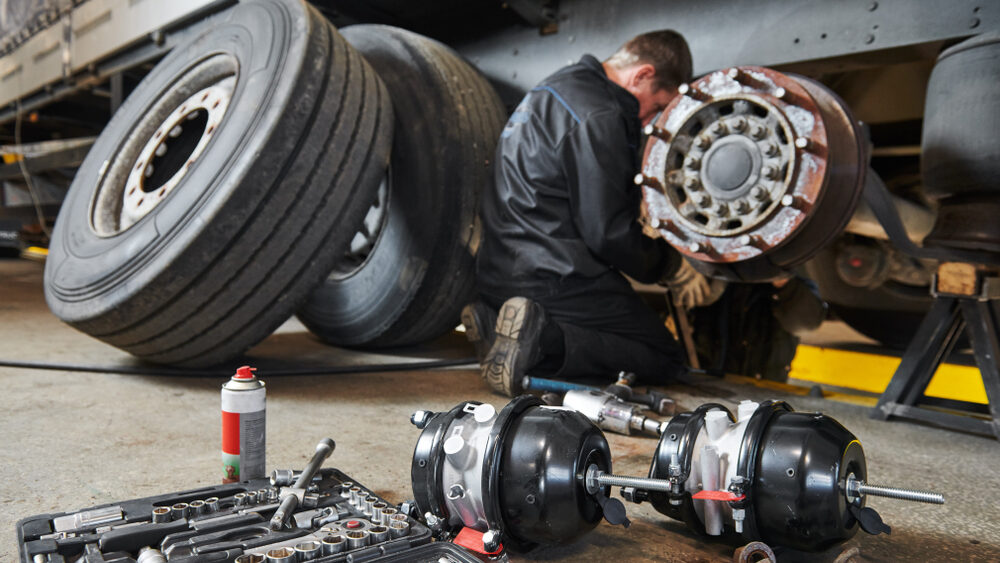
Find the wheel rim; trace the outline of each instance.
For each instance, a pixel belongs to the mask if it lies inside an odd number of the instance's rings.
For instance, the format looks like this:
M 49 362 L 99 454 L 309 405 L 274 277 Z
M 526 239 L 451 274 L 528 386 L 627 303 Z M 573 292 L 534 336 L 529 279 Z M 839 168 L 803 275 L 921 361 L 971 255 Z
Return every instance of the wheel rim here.
M 367 211 L 361 227 L 355 234 L 351 241 L 349 249 L 339 260 L 327 278 L 335 281 L 350 277 L 358 271 L 367 263 L 385 228 L 387 222 L 391 179 L 391 171 L 387 171 L 377 191 L 374 201 Z
M 131 228 L 164 202 L 195 166 L 221 126 L 231 102 L 237 81 L 237 62 L 230 55 L 215 55 L 192 67 L 180 75 L 172 87 L 156 100 L 120 146 L 113 161 L 106 164 L 92 203 L 91 226 L 99 236 L 108 237 L 117 235 Z

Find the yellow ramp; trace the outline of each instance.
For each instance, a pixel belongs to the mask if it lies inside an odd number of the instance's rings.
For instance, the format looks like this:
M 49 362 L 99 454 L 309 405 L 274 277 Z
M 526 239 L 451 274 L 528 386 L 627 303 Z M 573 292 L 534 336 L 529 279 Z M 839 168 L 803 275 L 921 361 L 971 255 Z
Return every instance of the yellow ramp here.
M 902 359 L 890 356 L 805 345 L 799 345 L 791 366 L 790 377 L 815 383 L 831 385 L 881 394 L 885 389 Z M 929 396 L 984 404 L 988 403 L 979 368 L 942 363 L 925 392 Z

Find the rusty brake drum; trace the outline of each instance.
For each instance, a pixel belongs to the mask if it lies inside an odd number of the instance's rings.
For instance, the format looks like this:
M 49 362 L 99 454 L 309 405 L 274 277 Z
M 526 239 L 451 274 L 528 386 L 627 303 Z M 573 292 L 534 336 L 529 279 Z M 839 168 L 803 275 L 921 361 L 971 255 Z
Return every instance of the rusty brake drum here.
M 863 190 L 868 148 L 860 128 L 843 101 L 824 86 L 812 80 L 759 67 L 737 67 L 714 72 L 679 88 L 680 93 L 646 131 L 648 137 L 641 172 L 635 180 L 643 189 L 642 220 L 708 275 L 735 281 L 767 282 L 784 276 L 789 269 L 808 260 L 843 230 L 853 213 Z

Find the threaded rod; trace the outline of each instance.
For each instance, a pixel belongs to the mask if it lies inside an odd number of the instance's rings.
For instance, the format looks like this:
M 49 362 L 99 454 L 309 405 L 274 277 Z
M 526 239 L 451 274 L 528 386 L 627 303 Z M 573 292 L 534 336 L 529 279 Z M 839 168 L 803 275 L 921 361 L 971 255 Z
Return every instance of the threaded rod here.
M 944 498 L 942 494 L 932 492 L 892 487 L 885 486 L 860 482 L 858 490 L 861 494 L 885 497 L 918 502 L 937 504 L 944 504 Z
M 621 476 L 603 473 L 598 473 L 595 477 L 598 484 L 602 486 L 610 486 L 633 487 L 637 489 L 662 492 L 671 492 L 671 483 L 666 480 L 638 477 Z

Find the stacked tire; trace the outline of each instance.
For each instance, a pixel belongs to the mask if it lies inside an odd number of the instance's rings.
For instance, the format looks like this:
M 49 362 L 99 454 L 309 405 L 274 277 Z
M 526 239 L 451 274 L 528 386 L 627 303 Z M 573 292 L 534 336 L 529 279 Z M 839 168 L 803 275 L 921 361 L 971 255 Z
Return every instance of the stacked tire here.
M 151 71 L 114 116 L 79 169 L 56 223 L 45 273 L 45 295 L 50 308 L 63 322 L 150 362 L 188 366 L 216 365 L 233 359 L 264 338 L 298 310 L 308 326 L 330 342 L 356 346 L 401 345 L 433 337 L 454 326 L 473 285 L 472 259 L 478 240 L 475 217 L 478 192 L 489 179 L 489 160 L 504 114 L 495 94 L 477 73 L 443 45 L 401 30 L 364 25 L 346 35 L 361 46 L 359 53 L 317 10 L 298 0 L 248 0 L 225 11 L 204 35 L 176 48 Z M 363 260 L 345 267 L 345 259 L 380 197 L 388 206 Z M 413 227 L 414 216 L 435 224 Z

